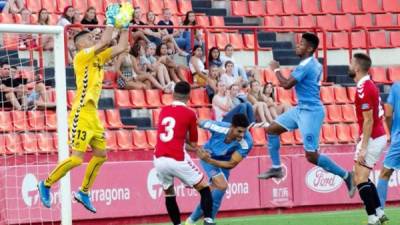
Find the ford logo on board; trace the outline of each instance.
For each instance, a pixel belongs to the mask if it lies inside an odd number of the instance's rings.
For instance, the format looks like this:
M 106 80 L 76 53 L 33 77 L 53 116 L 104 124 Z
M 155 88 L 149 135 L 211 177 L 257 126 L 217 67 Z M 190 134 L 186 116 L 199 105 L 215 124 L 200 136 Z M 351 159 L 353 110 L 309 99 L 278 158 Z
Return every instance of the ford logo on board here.
M 316 192 L 323 193 L 329 193 L 335 191 L 340 188 L 341 185 L 343 181 L 340 177 L 328 172 L 323 169 L 319 167 L 314 167 L 308 171 L 306 175 L 305 181 L 307 186 L 312 190 Z

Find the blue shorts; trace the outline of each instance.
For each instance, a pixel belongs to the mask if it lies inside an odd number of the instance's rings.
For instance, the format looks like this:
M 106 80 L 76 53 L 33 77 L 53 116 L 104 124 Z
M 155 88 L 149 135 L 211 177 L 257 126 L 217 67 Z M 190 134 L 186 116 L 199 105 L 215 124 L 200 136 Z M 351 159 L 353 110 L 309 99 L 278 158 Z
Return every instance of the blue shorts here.
M 388 151 L 385 157 L 384 162 L 384 166 L 385 168 L 399 170 L 400 168 L 400 132 L 396 134 L 398 135 L 393 135 L 395 136 L 391 138 L 391 143 Z
M 217 167 L 206 162 L 202 160 L 200 160 L 200 163 L 206 173 L 209 178 L 210 182 L 212 178 L 218 175 L 222 174 L 224 175 L 227 182 L 230 175 L 230 170 Z
M 298 128 L 303 139 L 305 151 L 316 152 L 319 148 L 319 143 L 320 133 L 324 118 L 325 117 L 325 113 L 322 107 L 315 108 L 309 109 L 300 108 L 297 106 L 279 116 L 275 121 L 277 123 L 286 129 L 286 130 L 291 131 Z

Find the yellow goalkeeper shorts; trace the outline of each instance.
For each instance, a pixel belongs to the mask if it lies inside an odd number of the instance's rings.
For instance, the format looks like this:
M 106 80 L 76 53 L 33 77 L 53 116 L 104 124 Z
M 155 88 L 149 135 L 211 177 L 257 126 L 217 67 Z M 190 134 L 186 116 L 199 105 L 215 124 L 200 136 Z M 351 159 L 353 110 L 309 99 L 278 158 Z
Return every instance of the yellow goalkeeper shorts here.
M 85 152 L 89 144 L 93 149 L 102 150 L 106 150 L 106 145 L 105 132 L 102 123 L 99 118 L 96 107 L 87 106 L 83 106 L 80 110 L 72 110 L 69 117 L 69 144 L 72 149 L 78 151 Z

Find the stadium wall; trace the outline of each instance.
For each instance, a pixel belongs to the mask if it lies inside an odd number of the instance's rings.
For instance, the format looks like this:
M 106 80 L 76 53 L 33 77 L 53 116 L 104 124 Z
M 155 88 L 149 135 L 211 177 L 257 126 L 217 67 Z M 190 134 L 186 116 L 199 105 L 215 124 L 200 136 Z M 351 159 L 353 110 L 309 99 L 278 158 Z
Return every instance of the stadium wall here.
M 308 163 L 302 154 L 295 154 L 300 149 L 286 149 L 293 153 L 282 156 L 285 172 L 284 179 L 263 181 L 257 180 L 256 175 L 270 166 L 270 159 L 265 156 L 251 156 L 245 160 L 236 168 L 231 173 L 229 189 L 226 194 L 221 210 L 227 212 L 249 211 L 298 208 L 329 208 L 340 205 L 353 205 L 361 202 L 357 195 L 353 200 L 348 197 L 345 185 L 340 178 Z M 73 210 L 73 220 L 85 222 L 97 220 L 119 220 L 123 221 L 128 219 L 140 221 L 145 217 L 152 222 L 165 216 L 166 212 L 163 202 L 162 188 L 157 179 L 151 160 L 135 161 L 121 161 L 117 160 L 105 164 L 94 186 L 91 196 L 95 205 L 98 210 L 98 214 L 92 214 L 74 201 L 72 202 Z M 4 188 L 4 193 L 0 193 L 5 201 L 2 203 L 6 209 L 20 209 L 7 211 L 1 217 L 7 216 L 7 224 L 45 222 L 52 222 L 60 220 L 53 215 L 59 215 L 59 208 L 52 209 L 53 213 L 40 205 L 36 185 L 38 180 L 45 177 L 38 177 L 34 174 L 43 174 L 48 167 L 47 165 L 15 165 L 4 168 L 0 173 L 0 177 L 3 177 L 2 183 L 15 183 L 19 188 Z M 176 190 L 182 213 L 190 213 L 198 202 L 199 197 L 195 190 L 187 188 L 181 183 L 176 182 Z M 329 146 L 329 155 L 347 169 L 351 169 L 353 165 L 353 158 L 352 147 L 335 147 Z M 390 182 L 388 201 L 398 201 L 400 181 L 400 174 L 395 172 Z M 85 165 L 72 172 L 71 179 L 73 190 L 80 185 Z M 59 201 L 59 186 L 54 186 L 52 197 L 53 205 Z M 375 182 L 379 174 L 380 162 L 370 177 Z M 255 151 L 260 153 L 266 150 L 258 147 Z M 32 218 L 41 218 L 41 221 L 32 221 Z M 16 174 L 16 176 L 2 176 L 6 174 Z M 26 222 L 20 219 L 26 217 Z M 12 219 L 18 218 L 18 222 Z M 336 151 L 331 151 L 334 147 Z

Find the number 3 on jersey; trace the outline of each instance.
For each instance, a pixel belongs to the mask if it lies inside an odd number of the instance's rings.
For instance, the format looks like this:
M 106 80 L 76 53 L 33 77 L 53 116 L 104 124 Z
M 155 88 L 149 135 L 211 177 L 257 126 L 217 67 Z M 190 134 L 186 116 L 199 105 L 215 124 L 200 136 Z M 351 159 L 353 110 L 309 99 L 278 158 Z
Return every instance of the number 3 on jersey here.
M 161 122 L 161 124 L 165 126 L 165 131 L 166 132 L 160 133 L 160 140 L 164 142 L 168 142 L 172 140 L 174 136 L 174 128 L 176 124 L 176 120 L 172 117 L 165 117 Z

